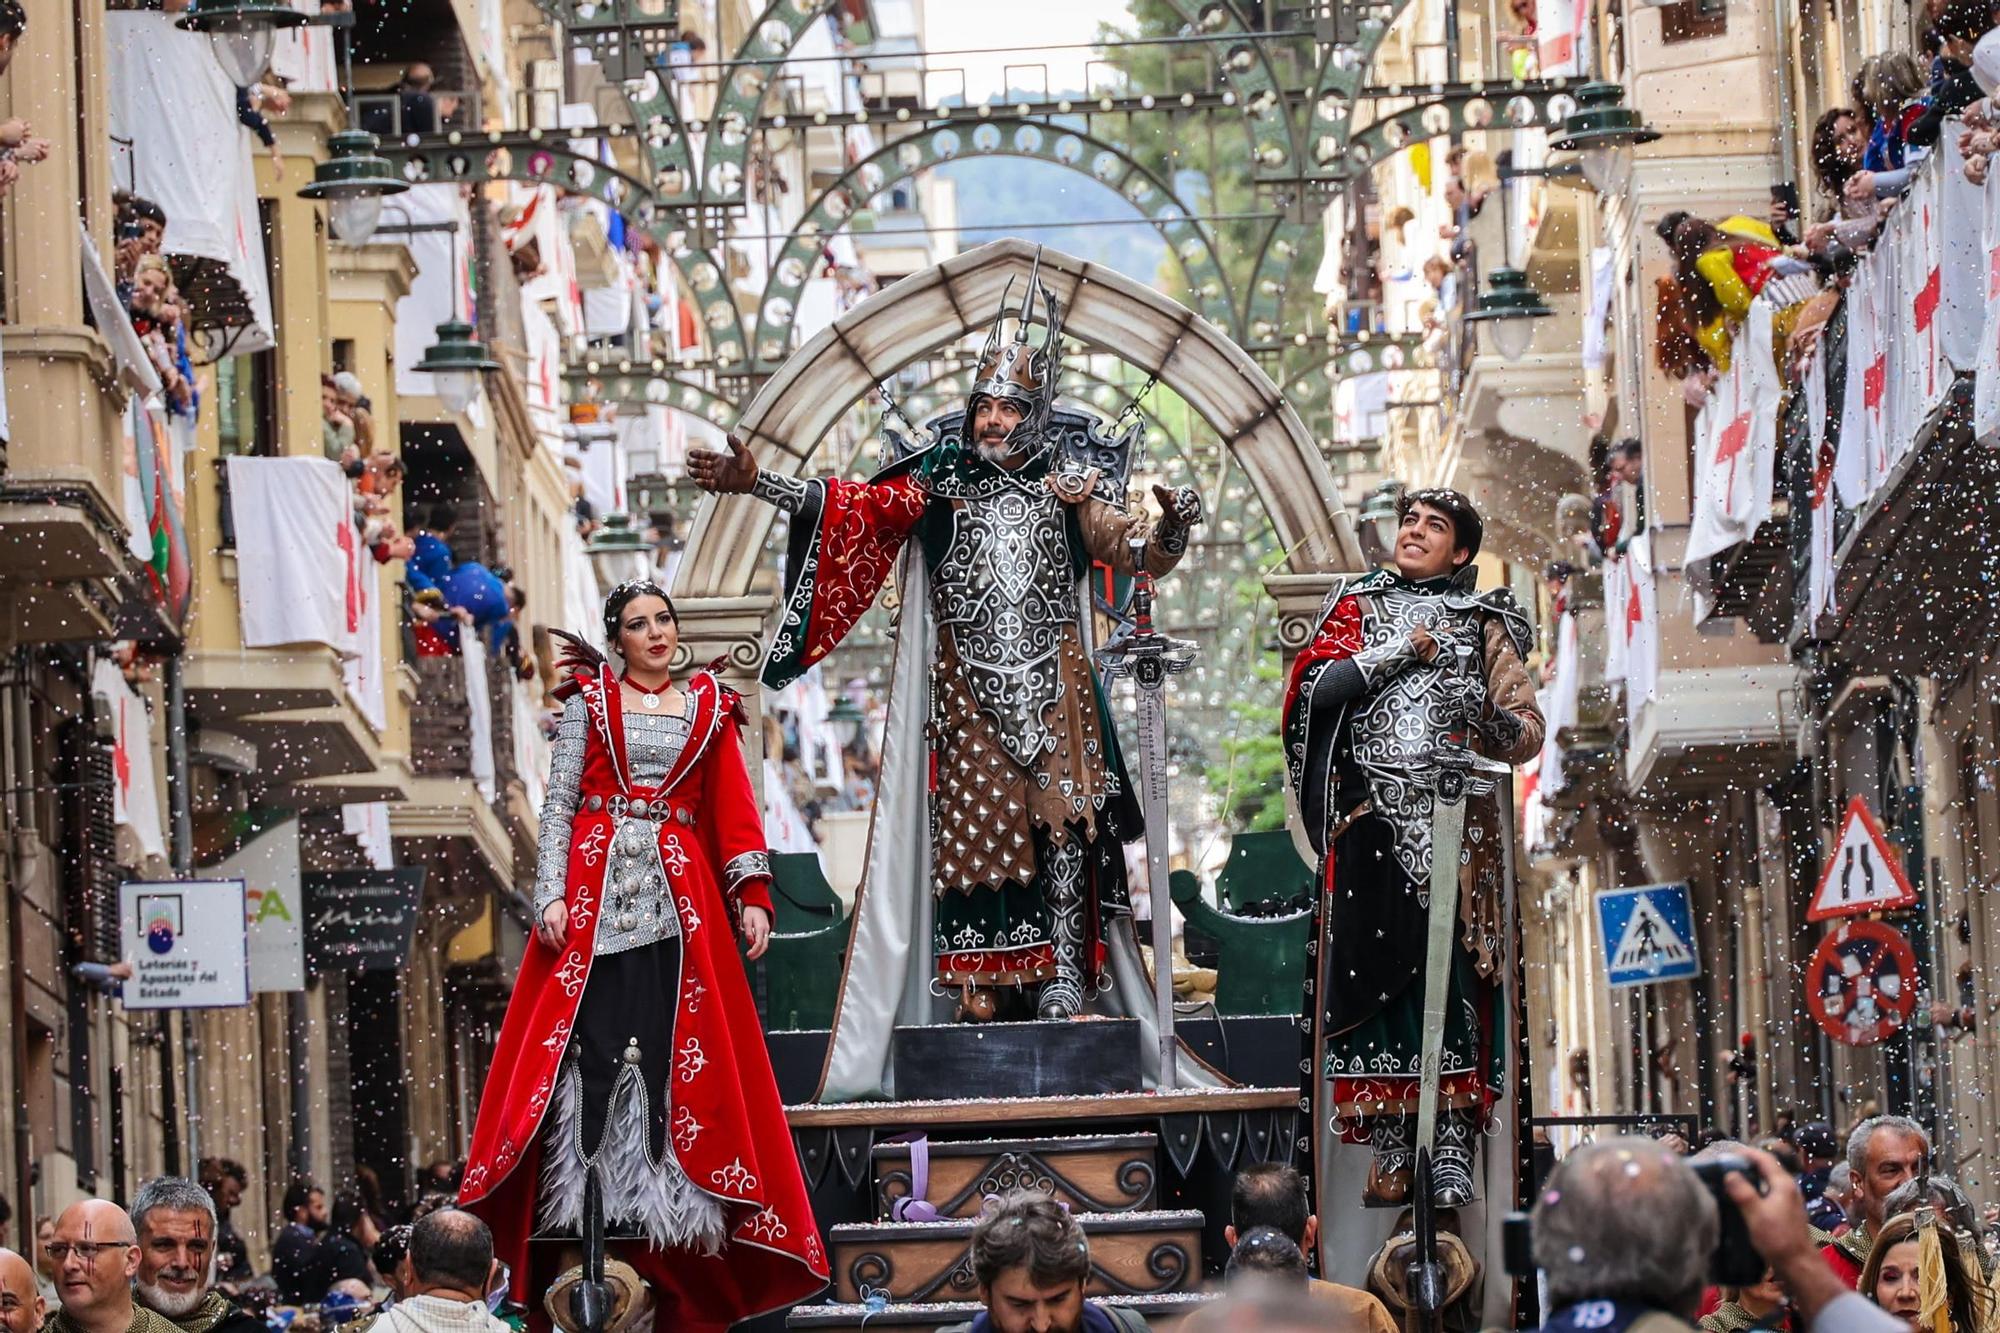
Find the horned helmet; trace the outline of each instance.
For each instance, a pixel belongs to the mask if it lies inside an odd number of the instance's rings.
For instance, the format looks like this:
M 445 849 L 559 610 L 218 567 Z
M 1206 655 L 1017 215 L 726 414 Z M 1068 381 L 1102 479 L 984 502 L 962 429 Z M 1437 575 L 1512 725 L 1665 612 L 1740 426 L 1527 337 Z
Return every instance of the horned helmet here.
M 974 382 L 968 397 L 963 430 L 967 445 L 977 448 L 971 434 L 978 404 L 985 397 L 1008 402 L 1019 408 L 1023 416 L 1004 441 L 1004 454 L 1009 458 L 1047 448 L 1049 421 L 1061 372 L 1062 310 L 1051 289 L 1039 279 L 1040 254 L 1038 250 L 1021 306 L 1012 316 L 1015 324 L 1012 340 L 1006 338 L 1012 279 L 1003 292 L 998 313 L 981 351 Z M 1038 346 L 1028 340 L 1029 326 L 1039 321 L 1046 332 Z M 1040 303 L 1039 320 L 1035 311 L 1038 298 Z

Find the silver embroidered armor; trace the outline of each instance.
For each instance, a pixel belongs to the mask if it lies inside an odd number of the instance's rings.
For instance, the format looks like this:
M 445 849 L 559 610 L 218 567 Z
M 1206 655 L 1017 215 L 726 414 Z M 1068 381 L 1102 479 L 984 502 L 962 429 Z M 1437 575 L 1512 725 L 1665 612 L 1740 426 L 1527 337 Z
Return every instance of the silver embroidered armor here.
M 680 922 L 662 853 L 663 831 L 669 857 L 674 855 L 684 835 L 692 846 L 693 826 L 676 823 L 665 803 L 628 802 L 620 796 L 608 803 L 615 819 L 597 924 L 595 955 L 602 956 L 640 947 L 680 935 Z M 538 836 L 537 913 L 565 895 L 574 816 L 580 804 L 579 787 L 590 723 L 582 696 L 570 697 L 558 730 Z M 627 710 L 623 715 L 626 755 L 632 782 L 643 787 L 661 781 L 679 758 L 689 738 L 689 721 L 684 717 Z M 742 856 L 729 869 L 746 873 Z
M 1368 681 L 1369 692 L 1357 702 L 1350 732 L 1352 761 L 1362 770 L 1373 806 L 1393 829 L 1395 856 L 1404 873 L 1427 891 L 1431 873 L 1432 798 L 1427 782 L 1413 778 L 1413 770 L 1427 770 L 1432 754 L 1449 734 L 1465 730 L 1472 692 L 1483 688 L 1484 652 L 1478 604 L 1468 597 L 1392 588 L 1360 599 L 1366 648 L 1355 657 Z M 1439 643 L 1439 653 L 1432 665 L 1421 664 L 1407 647 L 1412 628 L 1423 626 Z M 1469 675 L 1460 671 L 1469 652 Z M 1460 856 L 1470 857 L 1470 842 Z
M 936 492 L 953 500 L 951 540 L 931 582 L 932 603 L 939 625 L 951 633 L 974 703 L 993 720 L 1003 747 L 1024 768 L 1058 743 L 1045 715 L 1063 691 L 1057 656 L 1066 626 L 1075 626 L 1078 610 L 1065 506 L 1041 483 L 1001 477 L 977 487 Z

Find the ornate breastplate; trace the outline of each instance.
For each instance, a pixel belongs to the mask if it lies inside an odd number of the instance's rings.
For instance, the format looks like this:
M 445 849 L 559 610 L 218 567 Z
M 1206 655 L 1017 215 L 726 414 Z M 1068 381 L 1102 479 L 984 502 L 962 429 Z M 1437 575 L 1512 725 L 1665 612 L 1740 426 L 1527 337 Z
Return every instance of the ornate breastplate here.
M 931 579 L 931 597 L 938 624 L 951 634 L 973 700 L 993 721 L 1010 756 L 1026 767 L 1057 742 L 1043 714 L 1062 689 L 1056 655 L 1067 625 L 1074 625 L 1078 612 L 1065 507 L 1040 484 L 1009 483 L 952 495 L 951 540 Z
M 1460 645 L 1472 651 L 1472 670 L 1484 671 L 1479 614 L 1469 599 L 1395 589 L 1362 599 L 1364 633 L 1369 647 L 1406 636 L 1413 627 L 1423 625 L 1440 643 L 1441 651 L 1434 665 L 1414 664 L 1377 685 L 1357 703 L 1350 727 L 1351 760 L 1363 771 L 1374 808 L 1395 832 L 1395 853 L 1401 869 L 1427 891 L 1431 872 L 1432 801 L 1428 785 L 1412 778 L 1412 770 L 1424 767 L 1433 751 L 1462 720 L 1453 714 L 1441 686 L 1443 673 Z

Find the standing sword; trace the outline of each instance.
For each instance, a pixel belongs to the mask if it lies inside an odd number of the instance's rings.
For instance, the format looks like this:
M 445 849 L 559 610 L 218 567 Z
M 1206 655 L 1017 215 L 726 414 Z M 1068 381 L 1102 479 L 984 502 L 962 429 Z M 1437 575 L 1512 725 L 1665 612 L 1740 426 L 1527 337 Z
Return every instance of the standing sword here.
M 1195 659 L 1196 644 L 1157 633 L 1152 621 L 1152 582 L 1144 567 L 1146 541 L 1140 539 L 1130 542 L 1136 571 L 1133 598 L 1134 629 L 1127 637 L 1096 652 L 1097 663 L 1112 679 L 1132 677 L 1137 695 L 1140 738 L 1140 760 L 1151 917 L 1154 992 L 1159 1050 L 1158 1090 L 1169 1091 L 1175 1088 L 1177 1069 L 1174 1023 L 1171 928 L 1172 904 L 1168 866 L 1168 792 L 1165 677 L 1183 672 Z
M 1437 1328 L 1444 1304 L 1443 1270 L 1437 1259 L 1437 1220 L 1433 1197 L 1432 1165 L 1442 1073 L 1443 1049 L 1454 947 L 1458 933 L 1460 860 L 1465 826 L 1467 797 L 1490 795 L 1509 767 L 1479 755 L 1457 738 L 1449 738 L 1431 753 L 1428 774 L 1412 774 L 1421 782 L 1427 777 L 1432 796 L 1431 870 L 1420 1063 L 1420 1083 L 1416 1151 L 1414 1222 L 1418 1256 L 1409 1266 L 1407 1289 L 1420 1327 Z M 1459 675 L 1470 673 L 1469 652 L 1456 653 Z

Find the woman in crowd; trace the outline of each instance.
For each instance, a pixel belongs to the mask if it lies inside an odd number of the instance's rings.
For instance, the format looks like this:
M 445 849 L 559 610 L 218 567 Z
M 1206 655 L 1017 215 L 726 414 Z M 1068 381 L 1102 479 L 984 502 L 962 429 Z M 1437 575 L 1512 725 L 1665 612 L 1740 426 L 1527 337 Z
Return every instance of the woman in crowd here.
M 1993 1313 L 1992 1295 L 1949 1225 L 1941 1223 L 1935 1211 L 1929 1208 L 1892 1217 L 1875 1237 L 1858 1289 L 1890 1314 L 1906 1320 L 1913 1333 L 1985 1333 Z
M 612 1234 L 609 1250 L 641 1272 L 657 1292 L 656 1330 L 712 1330 L 807 1297 L 824 1285 L 828 1271 L 732 928 L 760 958 L 771 935 L 768 848 L 740 744 L 741 699 L 707 670 L 676 683 L 670 670 L 678 643 L 678 617 L 663 588 L 641 580 L 616 587 L 604 603 L 604 637 L 622 668 L 566 634 L 564 702 L 541 819 L 534 940 L 524 957 L 483 1095 L 460 1199 L 489 1222 L 520 1301 L 547 1288 L 554 1273 L 530 1274 L 530 1234 Z
M 1792 1333 L 1794 1325 L 1785 1292 L 1769 1269 L 1758 1283 L 1743 1287 L 1725 1287 L 1720 1289 L 1721 1305 L 1698 1322 L 1705 1333 L 1746 1333 L 1751 1330 L 1773 1330 L 1777 1333 Z

